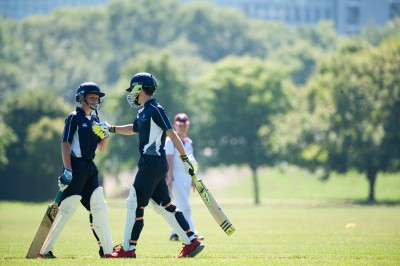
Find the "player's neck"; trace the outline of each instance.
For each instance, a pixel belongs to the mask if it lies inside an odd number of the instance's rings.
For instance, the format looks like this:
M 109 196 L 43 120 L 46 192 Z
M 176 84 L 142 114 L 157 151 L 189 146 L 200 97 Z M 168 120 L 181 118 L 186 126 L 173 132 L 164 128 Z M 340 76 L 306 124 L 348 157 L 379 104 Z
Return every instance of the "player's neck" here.
M 177 134 L 181 140 L 185 140 L 183 139 L 187 138 L 187 134 L 185 133 L 180 133 L 178 132 Z
M 82 105 L 81 108 L 85 113 L 85 116 L 90 116 L 92 112 L 92 108 L 91 110 L 88 106 Z

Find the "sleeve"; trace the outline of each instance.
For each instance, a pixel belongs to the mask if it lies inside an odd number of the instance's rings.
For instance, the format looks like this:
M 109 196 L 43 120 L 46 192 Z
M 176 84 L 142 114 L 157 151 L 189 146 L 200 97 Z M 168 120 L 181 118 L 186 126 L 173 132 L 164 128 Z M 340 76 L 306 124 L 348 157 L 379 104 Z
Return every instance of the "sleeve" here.
M 138 119 L 136 118 L 133 123 L 133 132 L 139 133 Z
M 188 143 L 187 148 L 187 153 L 190 154 L 194 154 L 193 147 L 193 143 L 191 139 L 189 138 L 187 138 Z
M 153 117 L 152 117 L 155 123 L 164 131 L 171 129 L 172 129 L 172 125 L 164 109 L 160 106 L 158 106 L 153 114 Z
M 173 155 L 174 153 L 175 147 L 172 141 L 169 137 L 167 137 L 165 145 L 165 149 L 166 155 Z
M 77 128 L 76 115 L 72 114 L 70 114 L 67 118 L 65 122 L 64 130 L 62 136 L 62 142 L 67 142 L 72 143 L 73 138 L 76 130 Z

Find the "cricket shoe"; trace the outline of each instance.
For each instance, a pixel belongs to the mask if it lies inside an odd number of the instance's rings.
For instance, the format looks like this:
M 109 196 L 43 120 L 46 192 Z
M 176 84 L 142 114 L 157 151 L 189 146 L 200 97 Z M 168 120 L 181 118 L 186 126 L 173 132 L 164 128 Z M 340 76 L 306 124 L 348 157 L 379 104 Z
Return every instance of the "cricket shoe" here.
M 176 234 L 172 234 L 170 237 L 170 241 L 179 241 L 179 236 Z
M 114 247 L 114 250 L 112 254 L 106 254 L 105 253 L 104 258 L 136 258 L 136 256 L 135 249 L 131 251 L 124 251 L 124 248 L 123 250 L 122 245 L 118 245 Z
M 196 234 L 195 233 L 195 237 L 199 240 L 204 240 L 204 236 Z
M 181 252 L 178 256 L 177 258 L 195 257 L 198 254 L 203 250 L 205 246 L 196 239 L 198 238 L 195 238 L 190 244 L 186 245 L 183 246 Z
M 53 259 L 57 257 L 51 252 L 53 251 L 49 251 L 48 253 L 41 255 L 43 254 L 38 254 L 37 259 Z

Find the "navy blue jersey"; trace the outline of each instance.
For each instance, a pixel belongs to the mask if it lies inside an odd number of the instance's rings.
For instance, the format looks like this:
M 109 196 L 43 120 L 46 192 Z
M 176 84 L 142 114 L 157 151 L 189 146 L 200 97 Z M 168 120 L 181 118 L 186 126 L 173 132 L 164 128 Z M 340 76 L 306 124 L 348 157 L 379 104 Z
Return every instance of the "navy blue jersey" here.
M 94 121 L 99 122 L 98 116 L 93 113 L 89 120 L 85 115 L 84 110 L 79 107 L 77 107 L 76 111 L 72 112 L 67 118 L 65 122 L 65 125 L 62 137 L 62 142 L 69 142 L 71 145 L 71 156 L 79 158 L 83 158 L 91 160 L 95 159 L 95 152 L 97 148 L 97 144 L 102 140 L 92 131 L 92 124 Z
M 157 103 L 155 99 L 150 99 L 145 103 L 143 108 L 139 110 L 135 120 L 133 124 L 133 131 L 139 134 L 139 153 L 143 155 L 165 156 L 165 152 L 164 148 L 165 144 L 166 136 L 165 130 L 172 129 L 171 123 L 163 107 Z

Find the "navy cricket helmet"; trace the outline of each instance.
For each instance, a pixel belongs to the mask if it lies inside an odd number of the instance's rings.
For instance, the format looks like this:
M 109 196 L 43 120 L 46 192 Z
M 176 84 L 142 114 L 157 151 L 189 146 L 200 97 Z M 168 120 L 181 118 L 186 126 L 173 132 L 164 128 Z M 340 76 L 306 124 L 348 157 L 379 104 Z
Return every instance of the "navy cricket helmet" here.
M 100 88 L 96 83 L 92 82 L 84 82 L 86 83 L 82 83 L 77 89 L 76 94 L 76 101 L 80 103 L 80 102 L 84 101 L 87 103 L 85 99 L 85 96 L 88 94 L 95 94 L 99 95 L 100 98 L 105 96 L 105 93 L 101 92 Z M 97 105 L 96 106 L 88 105 L 91 109 L 96 110 L 100 109 L 102 103 L 102 99 L 99 99 L 99 101 Z
M 142 89 L 147 92 L 153 93 L 156 91 L 157 87 L 157 83 L 155 78 L 152 74 L 144 72 L 141 72 L 136 74 L 132 76 L 130 83 L 130 87 L 125 90 L 128 92 L 126 96 L 129 104 L 133 107 L 139 107 L 140 105 L 138 102 L 138 96 L 140 92 Z

